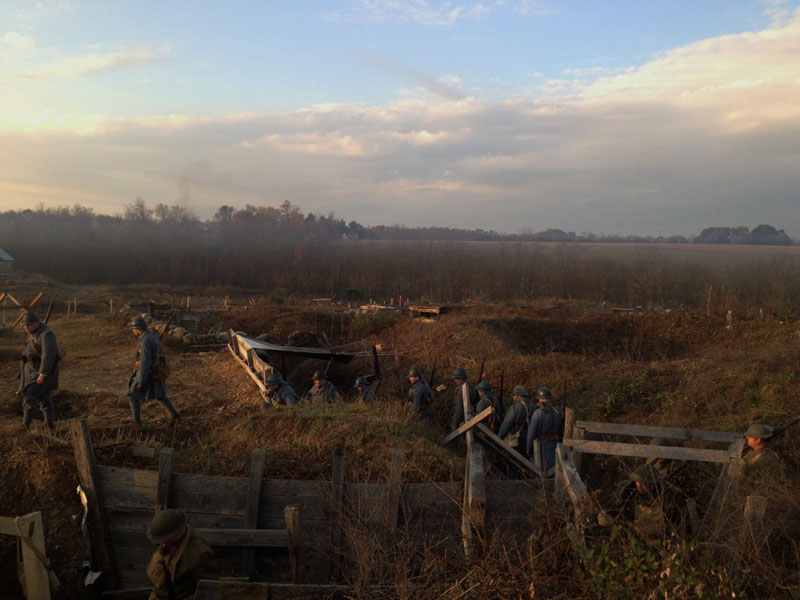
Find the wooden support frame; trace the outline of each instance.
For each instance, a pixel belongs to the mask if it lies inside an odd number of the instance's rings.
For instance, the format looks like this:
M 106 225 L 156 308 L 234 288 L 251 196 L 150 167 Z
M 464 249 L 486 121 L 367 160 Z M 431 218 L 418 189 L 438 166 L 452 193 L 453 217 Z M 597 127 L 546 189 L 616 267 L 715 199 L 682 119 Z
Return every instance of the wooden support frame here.
M 158 456 L 159 462 L 156 501 L 155 510 L 156 514 L 168 508 L 169 504 L 171 484 L 174 470 L 174 448 L 161 448 Z
M 39 559 L 37 553 L 46 560 L 44 530 L 41 512 L 36 512 L 15 518 L 5 517 L 0 517 L 0 534 L 11 535 L 24 538 L 21 543 L 24 574 L 27 593 L 27 598 L 39 600 L 50 600 L 51 594 L 48 566 Z
M 461 435 L 469 431 L 478 424 L 490 417 L 493 412 L 493 408 L 490 406 L 485 409 L 480 413 L 464 422 L 455 430 L 442 439 L 441 444 L 446 445 Z
M 383 517 L 383 522 L 388 531 L 392 532 L 396 529 L 402 492 L 402 471 L 403 467 L 404 451 L 398 448 L 392 448 L 391 457 L 391 463 L 386 494 L 385 511 Z
M 293 584 L 299 584 L 305 582 L 305 555 L 302 537 L 302 530 L 300 516 L 300 509 L 298 505 L 289 505 L 284 508 L 284 515 L 286 524 L 287 536 L 287 544 L 289 549 L 291 580 Z
M 332 494 L 331 511 L 331 549 L 333 554 L 332 567 L 334 580 L 341 578 L 342 562 L 342 523 L 343 513 L 345 461 L 346 457 L 345 448 L 337 447 L 333 452 L 331 490 Z
M 567 446 L 559 443 L 557 447 L 556 456 L 556 464 L 555 489 L 556 499 L 562 499 L 565 493 L 568 496 L 574 507 L 576 521 L 581 520 L 581 506 L 587 495 L 587 491 L 578 471 L 572 459 L 571 453 Z
M 251 455 L 250 470 L 249 474 L 245 520 L 245 527 L 251 529 L 256 529 L 258 525 L 258 517 L 261 491 L 262 489 L 264 469 L 266 454 L 265 450 L 261 449 L 254 449 Z M 254 565 L 253 564 L 255 554 L 253 549 L 248 548 L 244 550 L 242 558 L 242 576 L 249 578 L 252 574 Z
M 100 569 L 111 585 L 116 588 L 119 584 L 113 552 L 107 536 L 108 527 L 106 521 L 92 443 L 91 436 L 86 419 L 74 418 L 69 420 L 69 424 L 79 479 L 87 498 L 88 506 L 87 523 L 95 557 Z
M 655 446 L 625 443 L 586 440 L 564 439 L 563 444 L 581 452 L 599 454 L 648 458 L 663 458 L 677 460 L 690 460 L 707 462 L 728 463 L 731 457 L 729 450 L 720 450 L 676 447 L 672 446 Z
M 743 436 L 732 432 L 683 428 L 645 426 L 641 425 L 597 422 L 589 421 L 575 421 L 575 427 L 583 430 L 587 433 L 595 433 L 636 436 L 657 437 L 709 441 L 715 442 L 732 443 Z
M 20 315 L 14 320 L 11 326 L 12 329 L 16 327 L 23 318 L 25 314 L 32 310 L 39 301 L 43 296 L 43 292 L 39 292 L 35 298 L 31 301 L 27 307 L 23 307 L 11 294 L 6 295 L 16 304 L 20 307 L 21 311 Z
M 540 475 L 539 470 L 525 457 L 520 454 L 506 443 L 487 427 L 482 423 L 478 423 L 475 427 L 480 434 L 482 439 L 502 454 L 510 461 L 517 466 L 532 474 Z

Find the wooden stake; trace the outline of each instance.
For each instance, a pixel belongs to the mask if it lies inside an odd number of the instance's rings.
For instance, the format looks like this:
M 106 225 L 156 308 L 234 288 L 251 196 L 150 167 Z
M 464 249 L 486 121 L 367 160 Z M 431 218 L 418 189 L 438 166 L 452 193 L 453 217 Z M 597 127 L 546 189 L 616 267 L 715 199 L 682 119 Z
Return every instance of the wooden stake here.
M 159 463 L 156 504 L 155 511 L 157 513 L 166 509 L 169 507 L 169 499 L 172 479 L 174 468 L 174 448 L 165 447 L 160 450 L 159 455 Z
M 288 537 L 289 552 L 290 558 L 291 582 L 294 584 L 299 584 L 304 582 L 305 563 L 304 556 L 304 547 L 302 541 L 302 533 L 300 517 L 300 510 L 298 505 L 287 505 L 284 510 L 284 514 Z
M 251 455 L 250 470 L 249 476 L 245 522 L 245 528 L 254 529 L 258 528 L 258 517 L 263 479 L 266 454 L 265 450 L 261 449 L 254 449 Z M 254 549 L 248 548 L 243 551 L 242 564 L 242 576 L 249 578 L 252 574 L 254 565 Z

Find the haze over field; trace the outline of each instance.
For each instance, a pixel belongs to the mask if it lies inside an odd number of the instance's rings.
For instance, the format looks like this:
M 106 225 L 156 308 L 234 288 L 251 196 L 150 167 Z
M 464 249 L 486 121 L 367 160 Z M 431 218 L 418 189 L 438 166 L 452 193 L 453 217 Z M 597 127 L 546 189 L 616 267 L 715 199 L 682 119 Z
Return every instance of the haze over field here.
M 296 203 L 306 210 L 370 224 L 436 225 L 515 232 L 521 229 L 652 235 L 696 234 L 708 226 L 749 226 L 769 222 L 795 238 L 800 236 L 800 11 L 799 1 L 647 2 L 373 0 L 264 2 L 89 2 L 5 0 L 0 9 L 0 210 L 79 203 L 105 213 L 119 213 L 139 196 L 149 203 L 180 204 L 205 219 L 223 205 Z

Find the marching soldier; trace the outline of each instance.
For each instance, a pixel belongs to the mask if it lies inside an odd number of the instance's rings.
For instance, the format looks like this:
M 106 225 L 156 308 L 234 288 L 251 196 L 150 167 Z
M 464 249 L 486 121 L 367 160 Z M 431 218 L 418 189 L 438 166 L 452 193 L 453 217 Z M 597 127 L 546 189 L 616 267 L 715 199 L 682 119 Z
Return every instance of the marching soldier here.
M 409 401 L 417 411 L 421 417 L 427 420 L 431 420 L 432 416 L 430 405 L 431 403 L 431 389 L 421 376 L 421 373 L 417 367 L 412 367 L 409 371 L 408 378 L 411 385 L 408 395 Z
M 513 388 L 512 393 L 513 403 L 507 410 L 503 421 L 498 432 L 498 436 L 503 439 L 510 446 L 514 448 L 523 456 L 527 456 L 526 448 L 527 442 L 528 423 L 535 408 L 524 385 L 518 385 Z
M 476 389 L 472 384 L 468 382 L 468 376 L 466 370 L 462 368 L 457 368 L 452 377 L 456 387 L 454 412 L 450 426 L 451 430 L 458 428 L 465 420 L 463 401 L 463 396 L 464 384 L 466 384 L 469 403 L 471 409 L 474 409 L 478 401 L 478 395 Z
M 45 418 L 47 429 L 54 429 L 54 409 L 51 391 L 58 389 L 59 363 L 57 340 L 55 334 L 46 324 L 42 323 L 36 314 L 30 311 L 24 314 L 22 321 L 23 327 L 28 334 L 28 338 L 22 354 L 22 363 L 18 396 L 24 397 L 23 406 L 23 425 L 29 430 L 37 408 L 40 408 Z
M 266 378 L 267 395 L 269 402 L 266 400 L 262 401 L 262 408 L 269 408 L 270 406 L 295 406 L 299 401 L 297 394 L 291 385 L 283 379 L 281 373 L 274 371 Z
M 127 396 L 129 400 L 133 421 L 136 426 L 141 426 L 141 404 L 143 400 L 157 399 L 165 406 L 172 416 L 172 424 L 179 422 L 181 417 L 168 396 L 166 381 L 167 374 L 166 363 L 161 342 L 157 334 L 149 329 L 146 321 L 139 315 L 132 320 L 131 325 L 133 334 L 137 336 L 139 344 L 134 372 L 129 379 Z
M 376 399 L 375 393 L 372 389 L 367 378 L 363 376 L 358 376 L 355 381 L 354 387 L 358 392 L 357 401 L 366 404 L 373 404 Z
M 303 396 L 303 401 L 307 404 L 311 404 L 319 402 L 334 403 L 340 400 L 341 396 L 338 391 L 332 383 L 328 381 L 326 372 L 322 370 L 316 370 L 312 377 L 314 384 Z
M 541 464 L 537 465 L 545 477 L 555 466 L 555 462 L 557 446 L 561 438 L 562 417 L 559 410 L 555 407 L 553 394 L 548 387 L 540 387 L 537 393 L 538 399 L 538 406 L 531 417 L 527 432 L 527 453 L 529 457 L 534 457 L 534 440 L 540 440 L 540 456 Z
M 490 406 L 495 409 L 491 417 L 490 416 L 488 425 L 491 430 L 496 431 L 498 426 L 503 420 L 505 408 L 494 394 L 490 383 L 484 380 L 477 385 L 476 389 L 479 395 L 479 400 L 475 410 L 477 415 Z

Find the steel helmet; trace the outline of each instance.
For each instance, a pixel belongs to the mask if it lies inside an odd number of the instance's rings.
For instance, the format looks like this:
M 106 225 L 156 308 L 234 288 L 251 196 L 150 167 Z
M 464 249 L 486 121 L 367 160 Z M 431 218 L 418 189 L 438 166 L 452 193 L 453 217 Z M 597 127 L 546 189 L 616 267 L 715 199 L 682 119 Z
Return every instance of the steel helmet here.
M 492 387 L 488 381 L 484 380 L 480 382 L 479 382 L 477 386 L 476 387 L 477 390 L 481 391 L 488 392 L 492 391 Z
M 467 380 L 468 376 L 466 370 L 463 368 L 457 368 L 454 373 L 452 377 L 452 379 L 462 379 Z
M 328 379 L 325 371 L 320 369 L 315 371 L 312 377 L 312 380 L 324 379 Z
M 33 311 L 26 312 L 21 321 L 23 325 L 28 325 L 41 322 L 39 318 Z
M 278 371 L 274 371 L 268 375 L 266 379 L 266 385 L 280 385 L 283 380 L 282 376 Z
M 538 399 L 541 401 L 544 400 L 553 400 L 554 397 L 550 389 L 546 387 L 540 387 L 537 392 Z
M 365 387 L 369 385 L 367 378 L 363 376 L 360 376 L 356 378 L 355 382 L 354 387 Z
M 421 377 L 421 373 L 418 367 L 414 366 L 409 369 L 408 373 L 408 377 L 413 377 L 411 376 L 417 377 Z
M 512 392 L 512 396 L 517 395 L 519 395 L 525 397 L 529 397 L 526 387 L 522 385 L 518 385 L 513 388 Z
M 147 323 L 143 317 L 137 315 L 131 322 L 131 327 L 137 329 L 144 330 L 148 328 Z
M 770 438 L 773 434 L 773 429 L 767 425 L 761 424 L 752 424 L 747 430 L 744 434 L 746 438 L 752 438 L 763 439 Z

